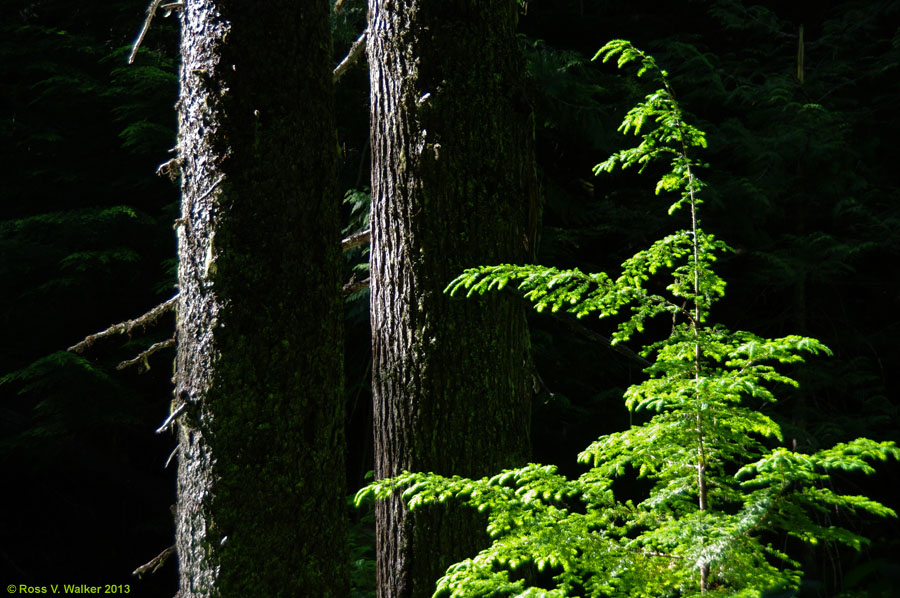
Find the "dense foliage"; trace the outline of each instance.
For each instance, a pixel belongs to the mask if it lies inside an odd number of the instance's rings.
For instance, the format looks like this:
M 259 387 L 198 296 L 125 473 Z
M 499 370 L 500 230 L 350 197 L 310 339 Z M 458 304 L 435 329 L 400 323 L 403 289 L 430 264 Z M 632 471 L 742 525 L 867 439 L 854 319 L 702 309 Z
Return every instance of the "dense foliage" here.
M 625 391 L 625 404 L 633 413 L 648 412 L 648 420 L 597 440 L 578 456 L 590 469 L 574 481 L 558 474 L 553 466 L 530 465 L 478 480 L 414 472 L 374 483 L 359 493 L 358 502 L 371 495 L 382 499 L 401 488 L 410 508 L 456 499 L 488 512 L 492 547 L 450 568 L 438 583 L 436 594 L 457 598 L 483 596 L 627 596 L 696 595 L 761 596 L 770 591 L 798 589 L 801 578 L 799 564 L 773 542 L 786 534 L 809 543 L 840 542 L 858 549 L 866 540 L 845 527 L 819 524 L 815 514 L 834 509 L 897 516 L 890 508 L 865 497 L 836 493 L 828 482 L 830 471 L 875 472 L 868 462 L 900 457 L 896 444 L 861 438 L 810 454 L 785 448 L 781 427 L 766 413 L 777 385 L 798 385 L 794 379 L 778 371 L 776 365 L 802 363 L 802 353 L 831 353 L 819 340 L 795 335 L 771 339 L 709 323 L 710 308 L 725 292 L 725 283 L 712 268 L 718 254 L 730 249 L 700 227 L 701 183 L 696 174 L 701 165 L 690 150 L 707 146 L 705 133 L 687 123 L 665 73 L 652 58 L 626 42 L 616 39 L 597 52 L 605 61 L 616 56 L 619 67 L 637 61 L 639 76 L 649 73 L 662 85 L 627 113 L 620 130 L 642 135 L 639 146 L 618 152 L 595 168 L 595 173 L 637 166 L 641 171 L 660 159 L 670 163 L 656 185 L 656 193 L 677 192 L 668 214 L 682 213 L 690 227 L 668 235 L 624 262 L 619 277 L 537 266 L 500 265 L 469 269 L 448 287 L 450 294 L 466 288 L 469 296 L 502 289 L 512 281 L 538 309 L 565 310 L 582 317 L 594 313 L 605 319 L 628 309 L 613 336 L 613 343 L 625 342 L 644 331 L 650 320 L 661 315 L 672 321 L 668 337 L 645 345 L 640 355 L 653 361 L 645 370 L 648 378 Z M 635 500 L 620 499 L 615 480 L 631 476 L 650 482 L 648 495 Z M 667 272 L 672 281 L 663 288 L 659 274 Z

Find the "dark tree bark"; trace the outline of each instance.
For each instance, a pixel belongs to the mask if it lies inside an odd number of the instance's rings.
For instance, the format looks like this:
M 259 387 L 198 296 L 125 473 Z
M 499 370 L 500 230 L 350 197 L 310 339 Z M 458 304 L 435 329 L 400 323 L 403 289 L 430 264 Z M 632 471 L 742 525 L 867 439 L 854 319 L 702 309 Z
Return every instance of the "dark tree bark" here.
M 537 218 L 532 117 L 522 94 L 522 67 L 516 41 L 515 1 L 465 0 L 370 0 L 368 50 L 371 83 L 372 191 L 371 307 L 377 478 L 389 477 L 406 470 L 479 476 L 522 463 L 528 452 L 530 402 L 528 333 L 522 306 L 496 293 L 477 301 L 449 298 L 442 290 L 467 266 L 525 261 L 531 252 Z M 469 510 L 434 509 L 409 516 L 397 497 L 376 506 L 379 597 L 386 598 L 431 597 L 436 579 L 453 563 L 487 545 L 482 520 Z
M 182 56 L 179 137 L 183 200 L 178 226 L 179 260 L 178 344 L 175 381 L 180 443 L 177 502 L 177 551 L 180 569 L 180 596 L 345 596 L 349 593 L 345 532 L 339 218 L 336 179 L 337 144 L 333 118 L 330 38 L 327 1 L 276 0 L 259 3 L 233 0 L 186 0 L 182 17 Z

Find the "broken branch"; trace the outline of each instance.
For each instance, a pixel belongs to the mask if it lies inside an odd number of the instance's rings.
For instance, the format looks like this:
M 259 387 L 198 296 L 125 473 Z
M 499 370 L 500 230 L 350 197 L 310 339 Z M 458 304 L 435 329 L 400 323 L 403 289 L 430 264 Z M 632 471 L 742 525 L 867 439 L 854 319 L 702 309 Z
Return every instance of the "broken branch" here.
M 171 347 L 175 347 L 176 341 L 175 336 L 164 341 L 156 343 L 130 360 L 123 361 L 117 365 L 116 369 L 121 370 L 141 362 L 142 362 L 146 371 L 150 369 L 147 359 L 149 356 L 160 350 Z
M 169 415 L 162 425 L 154 431 L 157 434 L 161 434 L 167 430 L 172 424 L 177 416 L 181 414 L 187 406 L 186 403 L 180 403 Z M 168 459 L 166 464 L 168 466 Z
M 365 288 L 369 287 L 371 279 L 367 278 L 361 281 L 356 281 L 355 276 L 353 276 L 350 281 L 343 286 L 342 290 L 344 298 L 352 294 Z
M 152 0 L 147 10 L 147 14 L 141 30 L 133 45 L 131 52 L 128 59 L 128 64 L 133 64 L 135 58 L 139 48 L 143 41 L 158 8 L 162 0 Z
M 358 246 L 364 245 L 370 242 L 371 229 L 366 229 L 366 230 L 353 234 L 342 240 L 341 244 L 343 253 Z
M 115 324 L 100 332 L 88 336 L 78 343 L 68 348 L 67 351 L 81 354 L 101 339 L 118 334 L 131 334 L 134 329 L 147 327 L 158 319 L 162 315 L 175 307 L 178 297 L 178 293 L 165 302 L 155 307 L 140 317 Z M 117 369 L 122 369 L 131 365 L 162 349 L 174 346 L 174 338 L 157 343 L 146 350 L 133 359 L 120 363 Z M 368 243 L 370 239 L 370 229 L 349 236 L 341 241 L 342 251 L 347 251 L 351 249 Z M 206 193 L 210 193 L 221 181 L 221 177 Z M 354 289 L 364 288 L 368 283 L 368 279 L 362 283 L 353 283 L 364 286 Z
M 175 545 L 172 545 L 164 550 L 150 561 L 134 570 L 131 575 L 140 577 L 149 570 L 151 573 L 155 573 L 175 551 Z
M 161 315 L 174 308 L 179 294 L 177 294 L 165 302 L 155 307 L 148 312 L 137 318 L 116 324 L 111 326 L 105 330 L 88 336 L 80 342 L 68 348 L 67 351 L 77 353 L 81 353 L 89 348 L 99 340 L 117 334 L 129 334 L 137 327 L 145 328 L 156 321 Z
M 333 82 L 337 82 L 345 73 L 359 58 L 365 52 L 366 31 L 364 31 L 354 42 L 351 46 L 346 57 L 340 62 L 333 72 Z

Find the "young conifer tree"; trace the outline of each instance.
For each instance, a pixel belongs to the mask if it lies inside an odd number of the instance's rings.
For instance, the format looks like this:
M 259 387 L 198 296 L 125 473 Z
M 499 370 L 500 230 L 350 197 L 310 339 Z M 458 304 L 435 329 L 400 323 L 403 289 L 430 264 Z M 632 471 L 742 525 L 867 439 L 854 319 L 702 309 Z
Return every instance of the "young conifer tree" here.
M 629 410 L 647 412 L 646 422 L 598 439 L 578 456 L 591 469 L 574 481 L 557 474 L 555 467 L 533 464 L 477 480 L 415 472 L 376 482 L 358 493 L 357 502 L 371 496 L 381 499 L 400 487 L 410 508 L 454 499 L 488 512 L 492 545 L 474 557 L 451 566 L 437 584 L 436 596 L 621 596 L 638 597 L 716 595 L 759 597 L 772 590 L 798 588 L 801 577 L 800 565 L 772 543 L 787 534 L 807 543 L 838 542 L 859 549 L 866 540 L 846 528 L 821 524 L 817 515 L 828 509 L 896 517 L 892 510 L 863 496 L 839 495 L 828 483 L 830 471 L 874 472 L 869 462 L 900 457 L 896 444 L 859 439 L 808 455 L 785 448 L 779 425 L 765 412 L 776 400 L 774 389 L 798 383 L 775 366 L 803 363 L 803 354 L 830 354 L 829 349 L 816 339 L 794 335 L 770 340 L 745 331 L 732 331 L 709 321 L 710 306 L 724 295 L 725 283 L 712 269 L 717 256 L 730 248 L 701 228 L 699 217 L 701 183 L 692 151 L 706 146 L 705 133 L 686 123 L 666 75 L 651 58 L 624 40 L 612 40 L 597 53 L 605 61 L 617 57 L 619 67 L 637 61 L 639 76 L 650 74 L 662 85 L 627 113 L 620 130 L 642 135 L 640 145 L 617 153 L 595 168 L 596 173 L 668 160 L 671 168 L 657 183 L 656 193 L 678 193 L 668 212 L 684 217 L 689 226 L 658 241 L 625 262 L 619 277 L 537 266 L 499 265 L 469 269 L 449 285 L 448 292 L 486 293 L 514 282 L 539 311 L 564 309 L 580 317 L 595 314 L 604 319 L 622 315 L 612 339 L 619 344 L 644 331 L 645 322 L 660 315 L 672 321 L 670 336 L 644 346 L 647 379 L 627 389 L 624 399 Z M 642 501 L 622 500 L 616 497 L 615 479 L 636 475 L 649 481 L 652 488 Z M 660 276 L 666 272 L 672 281 L 660 292 Z

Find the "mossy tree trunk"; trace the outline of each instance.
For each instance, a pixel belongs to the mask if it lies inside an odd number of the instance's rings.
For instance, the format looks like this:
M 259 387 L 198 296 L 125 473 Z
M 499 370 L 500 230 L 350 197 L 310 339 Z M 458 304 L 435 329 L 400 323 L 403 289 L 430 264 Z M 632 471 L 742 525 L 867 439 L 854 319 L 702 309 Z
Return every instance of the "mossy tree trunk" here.
M 207 596 L 345 596 L 349 593 L 345 533 L 339 217 L 336 187 L 336 138 L 333 115 L 328 1 L 287 0 L 252 2 L 234 0 L 186 0 L 182 17 L 182 55 L 179 136 L 183 200 L 178 226 L 180 295 L 174 409 L 178 409 L 179 458 L 176 536 L 180 573 L 180 598 Z
M 477 302 L 450 298 L 442 291 L 466 267 L 492 263 L 522 263 L 531 255 L 537 218 L 532 116 L 522 94 L 522 66 L 516 39 L 515 1 L 472 1 L 370 0 L 368 49 L 371 88 L 372 190 L 371 306 L 377 478 L 388 477 L 409 470 L 478 477 L 523 462 L 528 452 L 530 401 L 528 332 L 523 310 L 512 298 L 493 294 Z M 380 598 L 431 597 L 436 580 L 449 565 L 487 545 L 482 522 L 472 511 L 437 509 L 410 516 L 397 498 L 377 505 L 378 588 Z

